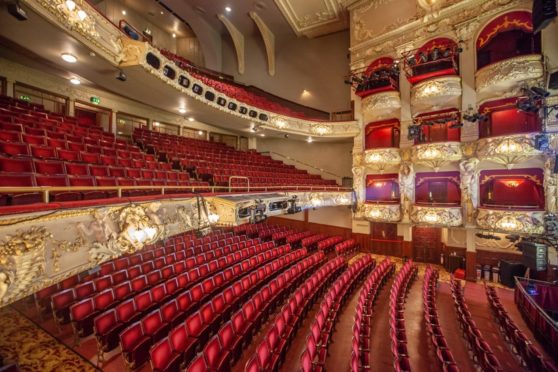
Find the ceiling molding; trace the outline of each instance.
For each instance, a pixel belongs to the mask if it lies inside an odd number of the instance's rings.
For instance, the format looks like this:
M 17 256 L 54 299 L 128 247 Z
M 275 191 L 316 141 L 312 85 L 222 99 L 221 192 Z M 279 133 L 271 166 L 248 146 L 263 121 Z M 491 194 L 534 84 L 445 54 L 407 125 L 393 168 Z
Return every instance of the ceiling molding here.
M 245 40 L 244 36 L 232 22 L 226 17 L 222 14 L 218 14 L 218 18 L 224 25 L 228 31 L 233 41 L 237 56 L 238 68 L 238 73 L 243 74 L 245 70 Z
M 275 2 L 291 26 L 297 36 L 304 36 L 311 38 L 343 30 L 348 27 L 348 17 L 344 5 L 345 2 L 341 0 L 307 0 L 303 1 L 291 0 L 275 0 Z
M 250 11 L 249 15 L 253 20 L 258 28 L 263 39 L 266 51 L 268 66 L 268 72 L 270 76 L 274 76 L 275 74 L 276 59 L 275 56 L 275 35 L 269 28 L 261 18 L 255 11 Z

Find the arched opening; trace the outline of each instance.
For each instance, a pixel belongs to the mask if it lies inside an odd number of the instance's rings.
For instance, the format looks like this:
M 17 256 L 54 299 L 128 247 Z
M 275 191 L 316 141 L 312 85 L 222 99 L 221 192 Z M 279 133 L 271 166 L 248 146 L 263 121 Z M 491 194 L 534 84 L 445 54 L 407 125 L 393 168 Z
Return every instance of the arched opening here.
M 515 11 L 500 16 L 488 23 L 479 34 L 476 45 L 477 51 L 477 69 L 511 58 L 523 55 L 536 54 L 541 54 L 541 38 L 540 34 L 533 34 L 532 17 L 530 12 L 526 11 Z
M 480 199 L 481 207 L 492 208 L 510 208 L 518 210 L 541 210 L 545 208 L 543 178 L 543 173 L 542 169 L 534 168 L 527 169 L 505 170 L 485 170 L 480 172 Z
M 536 132 L 541 130 L 542 121 L 538 113 L 521 111 L 516 108 L 517 98 L 507 98 L 484 103 L 479 108 L 479 112 L 487 118 L 479 121 L 479 137 L 481 138 Z
M 369 202 L 383 203 L 398 204 L 400 201 L 400 193 L 398 179 L 398 174 L 381 174 L 379 175 L 367 175 L 366 182 L 366 201 Z
M 461 202 L 460 180 L 460 176 L 459 172 L 425 172 L 423 173 L 417 173 L 415 181 L 415 204 L 420 205 L 449 206 L 459 206 Z
M 366 127 L 365 134 L 365 149 L 392 148 L 399 148 L 400 128 L 400 122 L 396 119 L 389 119 L 387 120 L 369 123 Z
M 416 116 L 414 120 L 415 124 L 419 126 L 420 130 L 418 136 L 415 140 L 415 144 L 442 142 L 459 142 L 461 133 L 461 120 L 459 111 L 456 109 L 448 109 L 421 114 Z

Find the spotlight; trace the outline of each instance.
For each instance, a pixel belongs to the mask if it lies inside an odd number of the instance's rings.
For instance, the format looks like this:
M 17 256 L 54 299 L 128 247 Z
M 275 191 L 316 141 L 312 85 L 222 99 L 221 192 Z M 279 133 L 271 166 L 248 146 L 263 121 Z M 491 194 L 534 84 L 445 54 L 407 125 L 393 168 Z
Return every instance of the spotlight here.
M 455 123 L 450 125 L 449 128 L 451 129 L 455 129 L 463 127 L 463 123 L 461 122 L 457 122 Z
M 289 138 L 289 134 L 284 134 L 284 138 L 288 139 Z
M 192 122 L 196 120 L 194 119 L 196 118 L 190 117 L 189 116 L 188 121 Z
M 407 59 L 407 64 L 412 67 L 412 66 L 416 65 L 416 60 L 414 56 L 409 56 Z
M 529 89 L 537 95 L 543 98 L 548 97 L 550 94 L 551 93 L 539 87 L 538 87 L 534 86 L 536 87 L 532 87 Z
M 445 58 L 449 57 L 451 54 L 451 50 L 450 48 L 446 48 L 442 53 L 442 57 Z
M 310 135 L 307 139 L 308 144 L 309 143 L 312 143 L 313 141 L 313 139 Z
M 428 61 L 428 57 L 424 52 L 420 51 L 419 54 L 419 63 L 424 63 Z
M 430 58 L 432 61 L 436 61 L 440 56 L 440 50 L 439 48 L 434 48 L 431 52 L 430 54 Z
M 127 76 L 123 71 L 119 71 L 118 76 L 117 74 L 116 79 L 121 81 L 124 82 L 127 80 Z
M 476 233 L 475 235 L 480 238 L 488 240 L 501 240 L 501 238 L 495 235 L 487 233 Z
M 408 127 L 408 139 L 411 140 L 415 140 L 419 138 L 420 136 L 421 128 L 420 130 L 420 125 L 412 125 Z
M 540 151 L 545 151 L 549 149 L 549 139 L 547 135 L 543 133 L 540 133 L 535 136 L 534 141 L 534 148 Z

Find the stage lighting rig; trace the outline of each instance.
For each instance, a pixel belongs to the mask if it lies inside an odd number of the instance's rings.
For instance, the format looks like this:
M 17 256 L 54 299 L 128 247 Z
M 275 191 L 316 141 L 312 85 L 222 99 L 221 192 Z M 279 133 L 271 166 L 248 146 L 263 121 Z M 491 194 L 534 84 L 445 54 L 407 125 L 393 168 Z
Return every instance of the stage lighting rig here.
M 481 114 L 473 109 L 472 105 L 469 105 L 467 110 L 463 115 L 463 119 L 468 122 L 472 123 L 479 122 L 483 122 L 487 120 L 488 119 L 487 115 L 483 114 Z
M 421 130 L 421 126 L 419 125 L 410 125 L 408 128 L 408 139 L 411 140 L 417 140 L 420 138 Z
M 289 206 L 289 207 L 287 210 L 287 214 L 295 214 L 302 211 L 302 209 L 301 207 L 297 205 L 297 196 L 295 195 L 290 199 L 288 200 Z
M 501 240 L 501 238 L 493 234 L 488 233 L 484 233 L 480 232 L 475 234 L 476 236 L 477 237 L 488 240 Z
M 266 209 L 266 205 L 262 199 L 256 199 L 254 204 L 251 208 L 251 213 L 250 222 L 253 223 L 259 223 L 263 222 L 267 219 L 267 215 L 265 213 Z

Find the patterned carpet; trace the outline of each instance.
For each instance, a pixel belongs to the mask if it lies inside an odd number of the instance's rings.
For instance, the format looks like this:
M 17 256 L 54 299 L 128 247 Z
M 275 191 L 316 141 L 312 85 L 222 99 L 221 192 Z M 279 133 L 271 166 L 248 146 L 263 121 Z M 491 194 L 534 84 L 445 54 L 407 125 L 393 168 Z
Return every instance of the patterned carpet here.
M 18 363 L 19 367 L 21 371 L 30 371 L 69 372 L 78 371 L 82 372 L 91 371 L 96 371 L 95 367 L 28 319 L 12 308 L 8 306 L 0 309 L 0 354 L 6 363 Z

